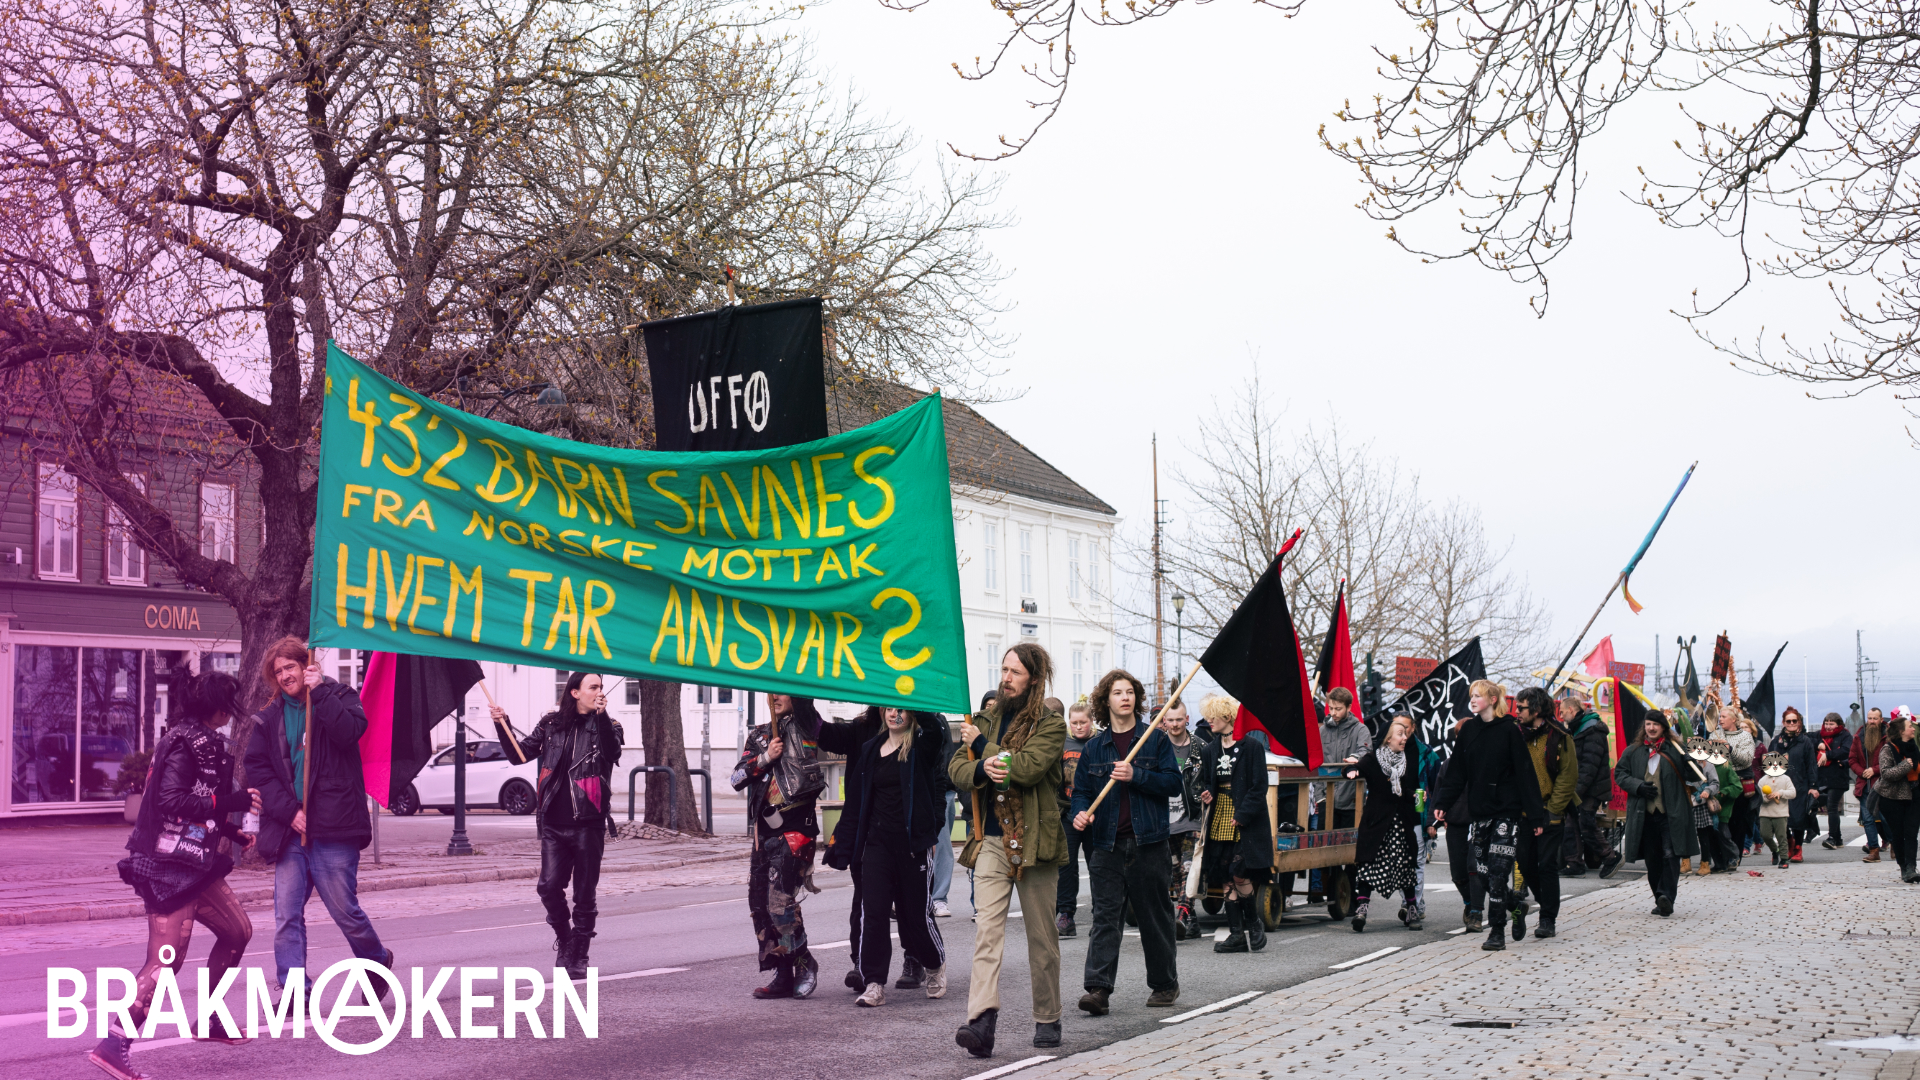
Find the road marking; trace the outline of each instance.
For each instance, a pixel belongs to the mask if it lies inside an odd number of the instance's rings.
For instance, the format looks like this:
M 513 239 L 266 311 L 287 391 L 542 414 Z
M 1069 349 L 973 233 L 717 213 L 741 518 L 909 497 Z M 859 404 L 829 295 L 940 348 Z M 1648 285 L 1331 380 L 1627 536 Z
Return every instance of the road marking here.
M 1328 966 L 1332 970 L 1343 970 L 1381 958 L 1400 951 L 1402 947 L 1395 946 L 1382 949 L 1342 963 Z
M 30 1012 L 20 1014 L 0 1015 L 0 1029 L 8 1028 L 43 1021 L 47 1015 L 43 1012 Z
M 457 929 L 451 932 L 458 934 L 488 931 L 502 929 L 542 925 L 546 925 L 545 920 L 515 924 L 509 924 L 477 928 Z
M 1864 848 L 1866 840 L 1865 832 L 1851 841 L 1847 842 L 1844 846 L 1849 847 L 1859 847 Z
M 1007 1075 L 1014 1072 L 1055 1059 L 1055 1055 L 1036 1055 L 1019 1061 L 968 1077 L 967 1080 L 986 1080 Z
M 1447 932 L 1448 936 L 1452 936 L 1462 934 L 1466 932 L 1467 928 L 1464 926 Z
M 1433 883 L 1424 886 L 1424 891 L 1432 893 L 1458 892 L 1458 887 L 1450 883 Z
M 687 971 L 687 967 L 665 967 L 648 969 L 608 976 L 598 976 L 598 982 L 602 984 L 615 981 L 656 976 Z M 576 985 L 585 984 L 585 979 L 571 980 Z
M 1163 1024 L 1177 1023 L 1196 1017 L 1228 1008 L 1261 995 L 1263 991 L 1250 991 L 1170 1017 L 1159 1020 Z
M 721 900 L 689 904 L 679 905 L 679 909 L 695 908 L 723 904 L 739 902 L 745 902 L 746 897 L 734 897 Z

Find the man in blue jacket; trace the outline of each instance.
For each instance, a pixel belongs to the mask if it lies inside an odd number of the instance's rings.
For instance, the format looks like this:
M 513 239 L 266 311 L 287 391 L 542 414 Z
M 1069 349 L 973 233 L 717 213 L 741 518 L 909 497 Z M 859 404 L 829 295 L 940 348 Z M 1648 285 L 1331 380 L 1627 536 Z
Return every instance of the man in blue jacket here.
M 1078 764 L 1073 791 L 1073 825 L 1088 852 L 1092 923 L 1080 1008 L 1094 1016 L 1107 1014 L 1118 962 L 1125 907 L 1130 901 L 1140 932 L 1150 990 L 1148 1007 L 1168 1007 L 1179 998 L 1169 844 L 1169 798 L 1182 792 L 1182 781 L 1177 759 L 1167 735 L 1139 722 L 1146 695 L 1142 682 L 1118 668 L 1104 675 L 1088 699 L 1093 720 L 1106 728 L 1087 741 Z M 1088 809 L 1110 778 L 1116 783 L 1095 812 Z M 1130 762 L 1125 760 L 1138 738 L 1147 740 Z

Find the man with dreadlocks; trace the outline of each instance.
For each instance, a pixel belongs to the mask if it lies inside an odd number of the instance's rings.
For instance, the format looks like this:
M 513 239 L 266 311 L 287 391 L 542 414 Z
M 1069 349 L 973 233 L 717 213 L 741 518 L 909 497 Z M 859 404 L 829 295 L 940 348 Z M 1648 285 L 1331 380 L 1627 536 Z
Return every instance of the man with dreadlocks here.
M 1019 891 L 1027 940 L 1036 1048 L 1060 1046 L 1059 938 L 1055 923 L 1044 916 L 1055 909 L 1058 874 L 1068 855 L 1058 802 L 1066 726 L 1061 714 L 1044 702 L 1053 670 L 1048 654 L 1036 644 L 1022 642 L 1004 653 L 998 695 L 992 707 L 961 726 L 964 754 L 955 753 L 947 771 L 957 793 L 973 802 L 973 834 L 959 860 L 974 871 L 976 926 L 966 1025 L 956 1032 L 956 1042 L 976 1058 L 992 1056 L 999 1008 L 998 986 L 1011 893 Z

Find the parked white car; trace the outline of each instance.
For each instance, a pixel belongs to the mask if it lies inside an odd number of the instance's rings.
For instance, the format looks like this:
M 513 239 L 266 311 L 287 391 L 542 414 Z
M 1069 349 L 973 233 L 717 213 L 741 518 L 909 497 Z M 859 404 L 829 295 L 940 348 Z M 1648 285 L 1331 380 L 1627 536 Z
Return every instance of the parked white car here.
M 532 814 L 535 808 L 535 787 L 538 759 L 517 766 L 508 759 L 497 741 L 468 741 L 468 759 L 466 767 L 466 804 L 469 809 L 498 808 L 515 815 Z M 447 814 L 453 813 L 454 791 L 454 747 L 448 747 L 429 760 L 407 792 L 391 809 L 397 815 L 408 816 L 424 808 L 432 808 Z

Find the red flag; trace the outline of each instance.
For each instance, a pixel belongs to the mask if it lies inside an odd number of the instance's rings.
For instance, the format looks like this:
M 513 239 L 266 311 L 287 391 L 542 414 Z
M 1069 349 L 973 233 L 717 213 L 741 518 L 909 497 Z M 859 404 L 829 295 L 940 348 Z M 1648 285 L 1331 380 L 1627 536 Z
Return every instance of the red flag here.
M 1324 637 L 1315 672 L 1316 684 L 1323 695 L 1334 687 L 1343 687 L 1354 696 L 1355 703 L 1359 700 L 1357 682 L 1353 666 L 1348 609 L 1344 594 L 1345 582 L 1343 579 L 1336 601 L 1328 634 Z
M 467 691 L 484 676 L 475 661 L 376 652 L 371 655 L 359 695 L 369 723 L 359 742 L 365 790 L 382 806 L 391 806 L 394 796 L 411 784 L 432 752 L 431 728 L 463 704 Z
M 1610 667 L 1615 661 L 1613 646 L 1610 635 L 1603 638 L 1589 654 L 1580 661 L 1581 669 L 1596 678 L 1603 678 L 1610 675 Z

